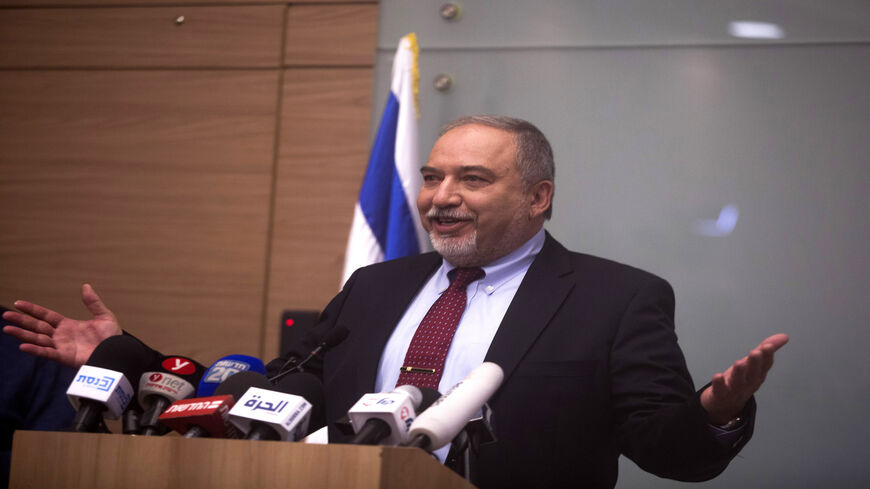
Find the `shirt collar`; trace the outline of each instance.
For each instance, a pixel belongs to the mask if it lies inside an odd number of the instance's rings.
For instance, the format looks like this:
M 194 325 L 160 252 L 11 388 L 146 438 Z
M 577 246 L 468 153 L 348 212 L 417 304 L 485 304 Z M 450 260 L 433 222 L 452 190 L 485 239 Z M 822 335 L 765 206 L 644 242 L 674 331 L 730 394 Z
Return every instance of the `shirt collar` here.
M 545 240 L 545 232 L 543 226 L 533 237 L 511 253 L 489 264 L 482 267 L 486 275 L 480 282 L 479 290 L 491 295 L 502 285 L 520 273 L 525 272 L 531 264 L 535 257 L 542 250 Z M 457 267 L 442 259 L 442 264 L 437 271 L 435 277 L 437 290 L 441 293 L 448 288 L 449 284 L 447 273 Z

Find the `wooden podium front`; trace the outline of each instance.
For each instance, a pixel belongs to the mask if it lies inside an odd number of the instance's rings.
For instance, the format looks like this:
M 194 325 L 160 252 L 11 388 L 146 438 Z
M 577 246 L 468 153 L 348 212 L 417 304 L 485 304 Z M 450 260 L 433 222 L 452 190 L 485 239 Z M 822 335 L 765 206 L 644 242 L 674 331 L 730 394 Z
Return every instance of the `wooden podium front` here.
M 420 449 L 377 446 L 321 445 L 281 442 L 214 439 L 188 439 L 177 436 L 152 437 L 107 434 L 19 431 L 14 436 L 10 483 L 10 488 L 117 488 L 134 489 L 301 488 L 380 489 L 397 488 L 466 489 L 474 487 Z

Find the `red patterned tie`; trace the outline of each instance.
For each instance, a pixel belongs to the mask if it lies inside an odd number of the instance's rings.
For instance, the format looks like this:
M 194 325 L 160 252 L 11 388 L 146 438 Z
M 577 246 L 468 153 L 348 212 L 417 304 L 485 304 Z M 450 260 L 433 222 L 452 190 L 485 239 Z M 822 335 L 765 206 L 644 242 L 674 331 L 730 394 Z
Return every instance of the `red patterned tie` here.
M 471 282 L 481 279 L 485 274 L 481 268 L 456 268 L 448 273 L 451 282 L 449 287 L 434 303 L 424 317 L 417 329 L 411 341 L 396 385 L 412 385 L 420 387 L 428 387 L 437 390 L 443 371 L 445 360 L 457 326 L 466 306 L 466 288 Z

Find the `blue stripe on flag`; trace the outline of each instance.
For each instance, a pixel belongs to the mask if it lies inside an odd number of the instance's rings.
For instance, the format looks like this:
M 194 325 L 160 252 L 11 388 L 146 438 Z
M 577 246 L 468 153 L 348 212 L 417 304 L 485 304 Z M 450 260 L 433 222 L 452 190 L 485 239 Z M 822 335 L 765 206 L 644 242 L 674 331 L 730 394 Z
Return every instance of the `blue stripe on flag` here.
M 359 197 L 360 208 L 384 253 L 385 260 L 419 253 L 419 248 L 409 202 L 408 203 L 396 168 L 395 151 L 399 109 L 399 102 L 391 91 L 385 107 Z

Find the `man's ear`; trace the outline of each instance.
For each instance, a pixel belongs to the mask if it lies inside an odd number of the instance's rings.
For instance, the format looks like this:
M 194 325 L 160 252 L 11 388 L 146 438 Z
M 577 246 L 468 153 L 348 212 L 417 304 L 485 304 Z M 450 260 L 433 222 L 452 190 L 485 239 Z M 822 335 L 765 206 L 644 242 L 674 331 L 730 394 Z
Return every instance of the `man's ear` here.
M 542 180 L 532 185 L 528 193 L 530 200 L 529 218 L 534 219 L 544 214 L 546 210 L 550 207 L 554 191 L 554 185 L 552 181 L 548 180 Z

